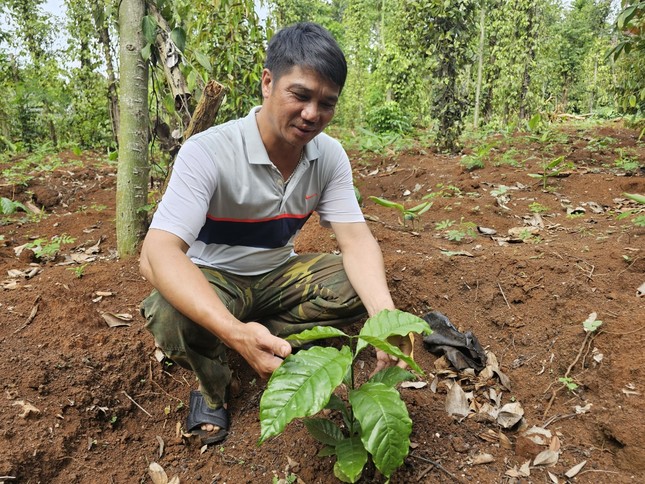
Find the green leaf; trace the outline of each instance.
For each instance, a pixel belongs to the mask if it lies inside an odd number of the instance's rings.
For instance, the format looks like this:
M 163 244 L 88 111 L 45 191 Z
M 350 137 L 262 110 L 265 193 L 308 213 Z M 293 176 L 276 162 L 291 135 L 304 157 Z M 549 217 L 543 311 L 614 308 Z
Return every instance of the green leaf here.
M 304 423 L 309 433 L 318 441 L 328 446 L 334 447 L 345 438 L 340 428 L 339 428 L 331 421 L 325 418 L 309 418 L 304 419 Z
M 211 64 L 209 58 L 205 55 L 198 51 L 194 51 L 194 54 L 197 61 L 201 66 L 209 72 L 212 70 Z
M 547 168 L 549 169 L 553 169 L 563 162 L 564 160 L 564 156 L 560 156 L 551 161 L 547 164 Z
M 378 313 L 367 320 L 364 325 L 359 334 L 359 338 L 366 336 L 373 336 L 382 340 L 386 340 L 389 336 L 396 335 L 405 336 L 411 333 L 418 333 L 429 334 L 431 331 L 428 324 L 422 319 L 412 314 L 398 310 L 383 310 Z M 363 339 L 359 339 L 356 349 L 356 355 L 367 345 Z
M 336 451 L 335 447 L 325 446 L 316 454 L 319 457 L 328 457 L 336 455 Z
M 260 444 L 269 438 L 281 433 L 289 422 L 296 418 L 311 416 L 323 409 L 329 400 L 333 391 L 342 381 L 352 362 L 352 356 L 350 348 L 345 346 L 340 350 L 329 347 L 315 347 L 307 351 L 288 356 L 281 366 L 273 372 L 260 403 L 261 436 L 258 443 Z
M 530 131 L 535 131 L 535 130 L 539 125 L 541 121 L 541 115 L 538 113 L 531 117 L 531 118 L 528 122 L 528 126 Z
M 147 43 L 143 48 L 141 51 L 141 56 L 143 60 L 147 62 L 150 58 L 151 54 L 151 43 Z
M 155 43 L 156 38 L 158 25 L 154 17 L 149 15 L 145 15 L 142 20 L 142 28 L 145 40 L 149 44 Z
M 396 390 L 382 383 L 367 382 L 358 389 L 350 391 L 349 397 L 355 416 L 360 423 L 362 430 L 361 439 L 366 449 L 370 453 L 377 468 L 388 478 L 403 462 L 409 451 L 412 422 L 408 414 L 407 408 Z
M 363 468 L 367 461 L 368 456 L 365 448 L 359 437 L 355 436 L 350 438 L 345 439 L 338 443 L 336 450 L 337 460 L 334 466 L 334 473 L 338 479 L 344 482 L 354 483 L 360 478 Z
M 419 374 L 424 375 L 424 372 L 416 363 L 410 356 L 404 354 L 399 348 L 380 338 L 372 336 L 362 336 L 363 340 L 376 348 L 385 352 L 390 355 L 394 356 L 407 363 L 411 368 L 419 373 Z
M 183 52 L 185 50 L 186 40 L 186 34 L 183 28 L 179 27 L 175 27 L 170 33 L 170 37 L 174 44 L 175 44 L 179 51 Z
M 349 337 L 346 333 L 334 327 L 328 326 L 317 326 L 313 328 L 303 331 L 300 333 L 290 335 L 285 338 L 286 340 L 300 343 L 340 336 Z
M 636 107 L 637 103 L 637 101 L 636 96 L 632 94 L 629 98 L 629 103 L 630 107 Z
M 623 193 L 624 196 L 639 203 L 644 204 L 645 204 L 645 195 L 627 193 Z
M 402 212 L 404 211 L 404 207 L 403 205 L 396 202 L 390 201 L 386 199 L 374 196 L 370 196 L 369 198 L 376 203 L 382 206 L 389 208 L 394 208 Z
M 583 323 L 583 328 L 585 332 L 589 332 L 594 333 L 603 323 L 603 321 L 596 319 L 598 313 L 592 312 L 589 316 Z
M 394 387 L 398 384 L 404 381 L 410 381 L 415 379 L 415 375 L 399 367 L 394 366 L 383 369 L 371 377 L 368 381 L 375 383 L 382 383 L 391 387 Z

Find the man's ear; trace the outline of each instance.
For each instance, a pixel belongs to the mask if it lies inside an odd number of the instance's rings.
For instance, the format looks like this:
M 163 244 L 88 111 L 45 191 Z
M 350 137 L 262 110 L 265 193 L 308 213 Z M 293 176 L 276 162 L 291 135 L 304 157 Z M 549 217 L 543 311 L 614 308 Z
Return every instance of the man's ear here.
M 262 72 L 261 83 L 261 87 L 262 95 L 265 99 L 269 96 L 273 86 L 273 76 L 270 70 L 265 67 Z

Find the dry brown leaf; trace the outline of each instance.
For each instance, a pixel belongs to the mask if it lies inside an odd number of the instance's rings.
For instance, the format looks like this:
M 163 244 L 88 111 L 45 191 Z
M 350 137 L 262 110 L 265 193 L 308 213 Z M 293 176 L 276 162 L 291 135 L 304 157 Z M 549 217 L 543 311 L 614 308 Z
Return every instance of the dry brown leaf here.
M 504 449 L 512 449 L 512 444 L 509 438 L 504 434 L 503 434 L 500 429 L 499 433 L 499 437 L 500 447 Z
M 511 428 L 521 420 L 524 414 L 524 411 L 521 404 L 518 402 L 513 402 L 504 405 L 500 410 L 497 419 L 498 424 L 505 428 Z
M 468 415 L 470 410 L 468 401 L 465 393 L 458 382 L 454 382 L 447 394 L 445 404 L 445 409 L 448 414 L 453 415 L 459 415 L 464 417 Z
M 494 457 L 491 454 L 487 453 L 480 453 L 473 457 L 472 462 L 473 465 L 476 465 L 487 464 L 495 461 Z
M 409 388 L 420 389 L 425 387 L 429 384 L 428 383 L 424 381 L 415 381 L 417 382 L 411 381 L 405 381 L 401 383 L 401 388 Z
M 174 476 L 169 482 L 168 484 L 180 484 L 180 480 L 179 476 Z
M 525 477 L 529 477 L 530 475 L 530 461 L 525 461 L 522 465 L 519 470 L 523 475 Z
M 157 435 L 156 438 L 159 444 L 159 458 L 161 459 L 163 456 L 165 445 L 163 438 Z
M 487 431 L 477 434 L 479 438 L 487 442 L 495 443 L 499 441 L 499 437 L 497 433 L 490 429 L 487 430 Z
M 570 468 L 565 474 L 566 478 L 571 478 L 575 477 L 586 464 L 587 460 L 585 460 Z
M 534 426 L 522 434 L 522 435 L 530 440 L 536 444 L 545 446 L 549 444 L 553 436 L 551 432 L 547 429 L 540 427 Z
M 113 294 L 115 293 L 108 291 L 96 291 L 95 294 L 97 296 L 107 297 L 115 295 Z
M 549 449 L 548 449 L 539 453 L 535 458 L 533 462 L 533 466 L 544 466 L 549 467 L 557 464 L 559 457 L 559 453 Z
M 551 450 L 555 452 L 559 452 L 561 447 L 560 439 L 556 436 L 553 436 L 550 443 L 549 448 Z
M 547 473 L 549 477 L 553 484 L 559 484 L 559 481 L 556 475 L 548 471 L 547 472 Z
M 127 314 L 100 313 L 103 319 L 104 319 L 109 327 L 130 326 L 133 319 L 131 315 Z
M 148 473 L 150 477 L 154 484 L 168 484 L 168 478 L 166 473 L 162 467 L 156 462 L 151 462 L 149 466 Z
M 203 445 L 200 449 L 200 454 L 204 454 L 207 450 L 208 449 L 208 445 Z

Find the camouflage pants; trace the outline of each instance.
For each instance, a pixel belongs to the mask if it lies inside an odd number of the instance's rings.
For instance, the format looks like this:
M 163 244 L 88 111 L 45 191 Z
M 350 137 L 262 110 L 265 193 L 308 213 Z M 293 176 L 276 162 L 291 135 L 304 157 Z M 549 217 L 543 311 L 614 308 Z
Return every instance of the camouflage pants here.
M 241 276 L 201 267 L 203 273 L 221 300 L 235 317 L 242 321 L 256 321 L 266 326 L 273 334 L 282 337 L 319 325 L 339 326 L 352 323 L 365 316 L 365 309 L 346 276 L 340 256 L 328 254 L 309 254 L 293 257 L 283 265 L 268 273 L 256 276 Z M 227 399 L 231 373 L 227 363 L 226 347 L 215 335 L 187 318 L 176 310 L 156 290 L 141 304 L 141 312 L 146 320 L 146 327 L 154 336 L 157 344 L 169 358 L 183 367 L 193 371 L 201 384 L 203 393 L 210 405 L 219 408 Z

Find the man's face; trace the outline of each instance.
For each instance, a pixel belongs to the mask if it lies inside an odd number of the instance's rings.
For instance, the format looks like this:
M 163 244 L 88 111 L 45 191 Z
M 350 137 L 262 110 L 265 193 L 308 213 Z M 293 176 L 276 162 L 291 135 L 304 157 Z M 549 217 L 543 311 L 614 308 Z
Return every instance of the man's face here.
M 300 149 L 322 131 L 333 118 L 340 91 L 339 87 L 313 70 L 299 67 L 294 67 L 276 80 L 268 69 L 264 70 L 262 78 L 262 91 L 264 99 L 261 112 L 269 130 L 266 134 L 270 137 L 264 142 L 277 147 L 287 145 Z

